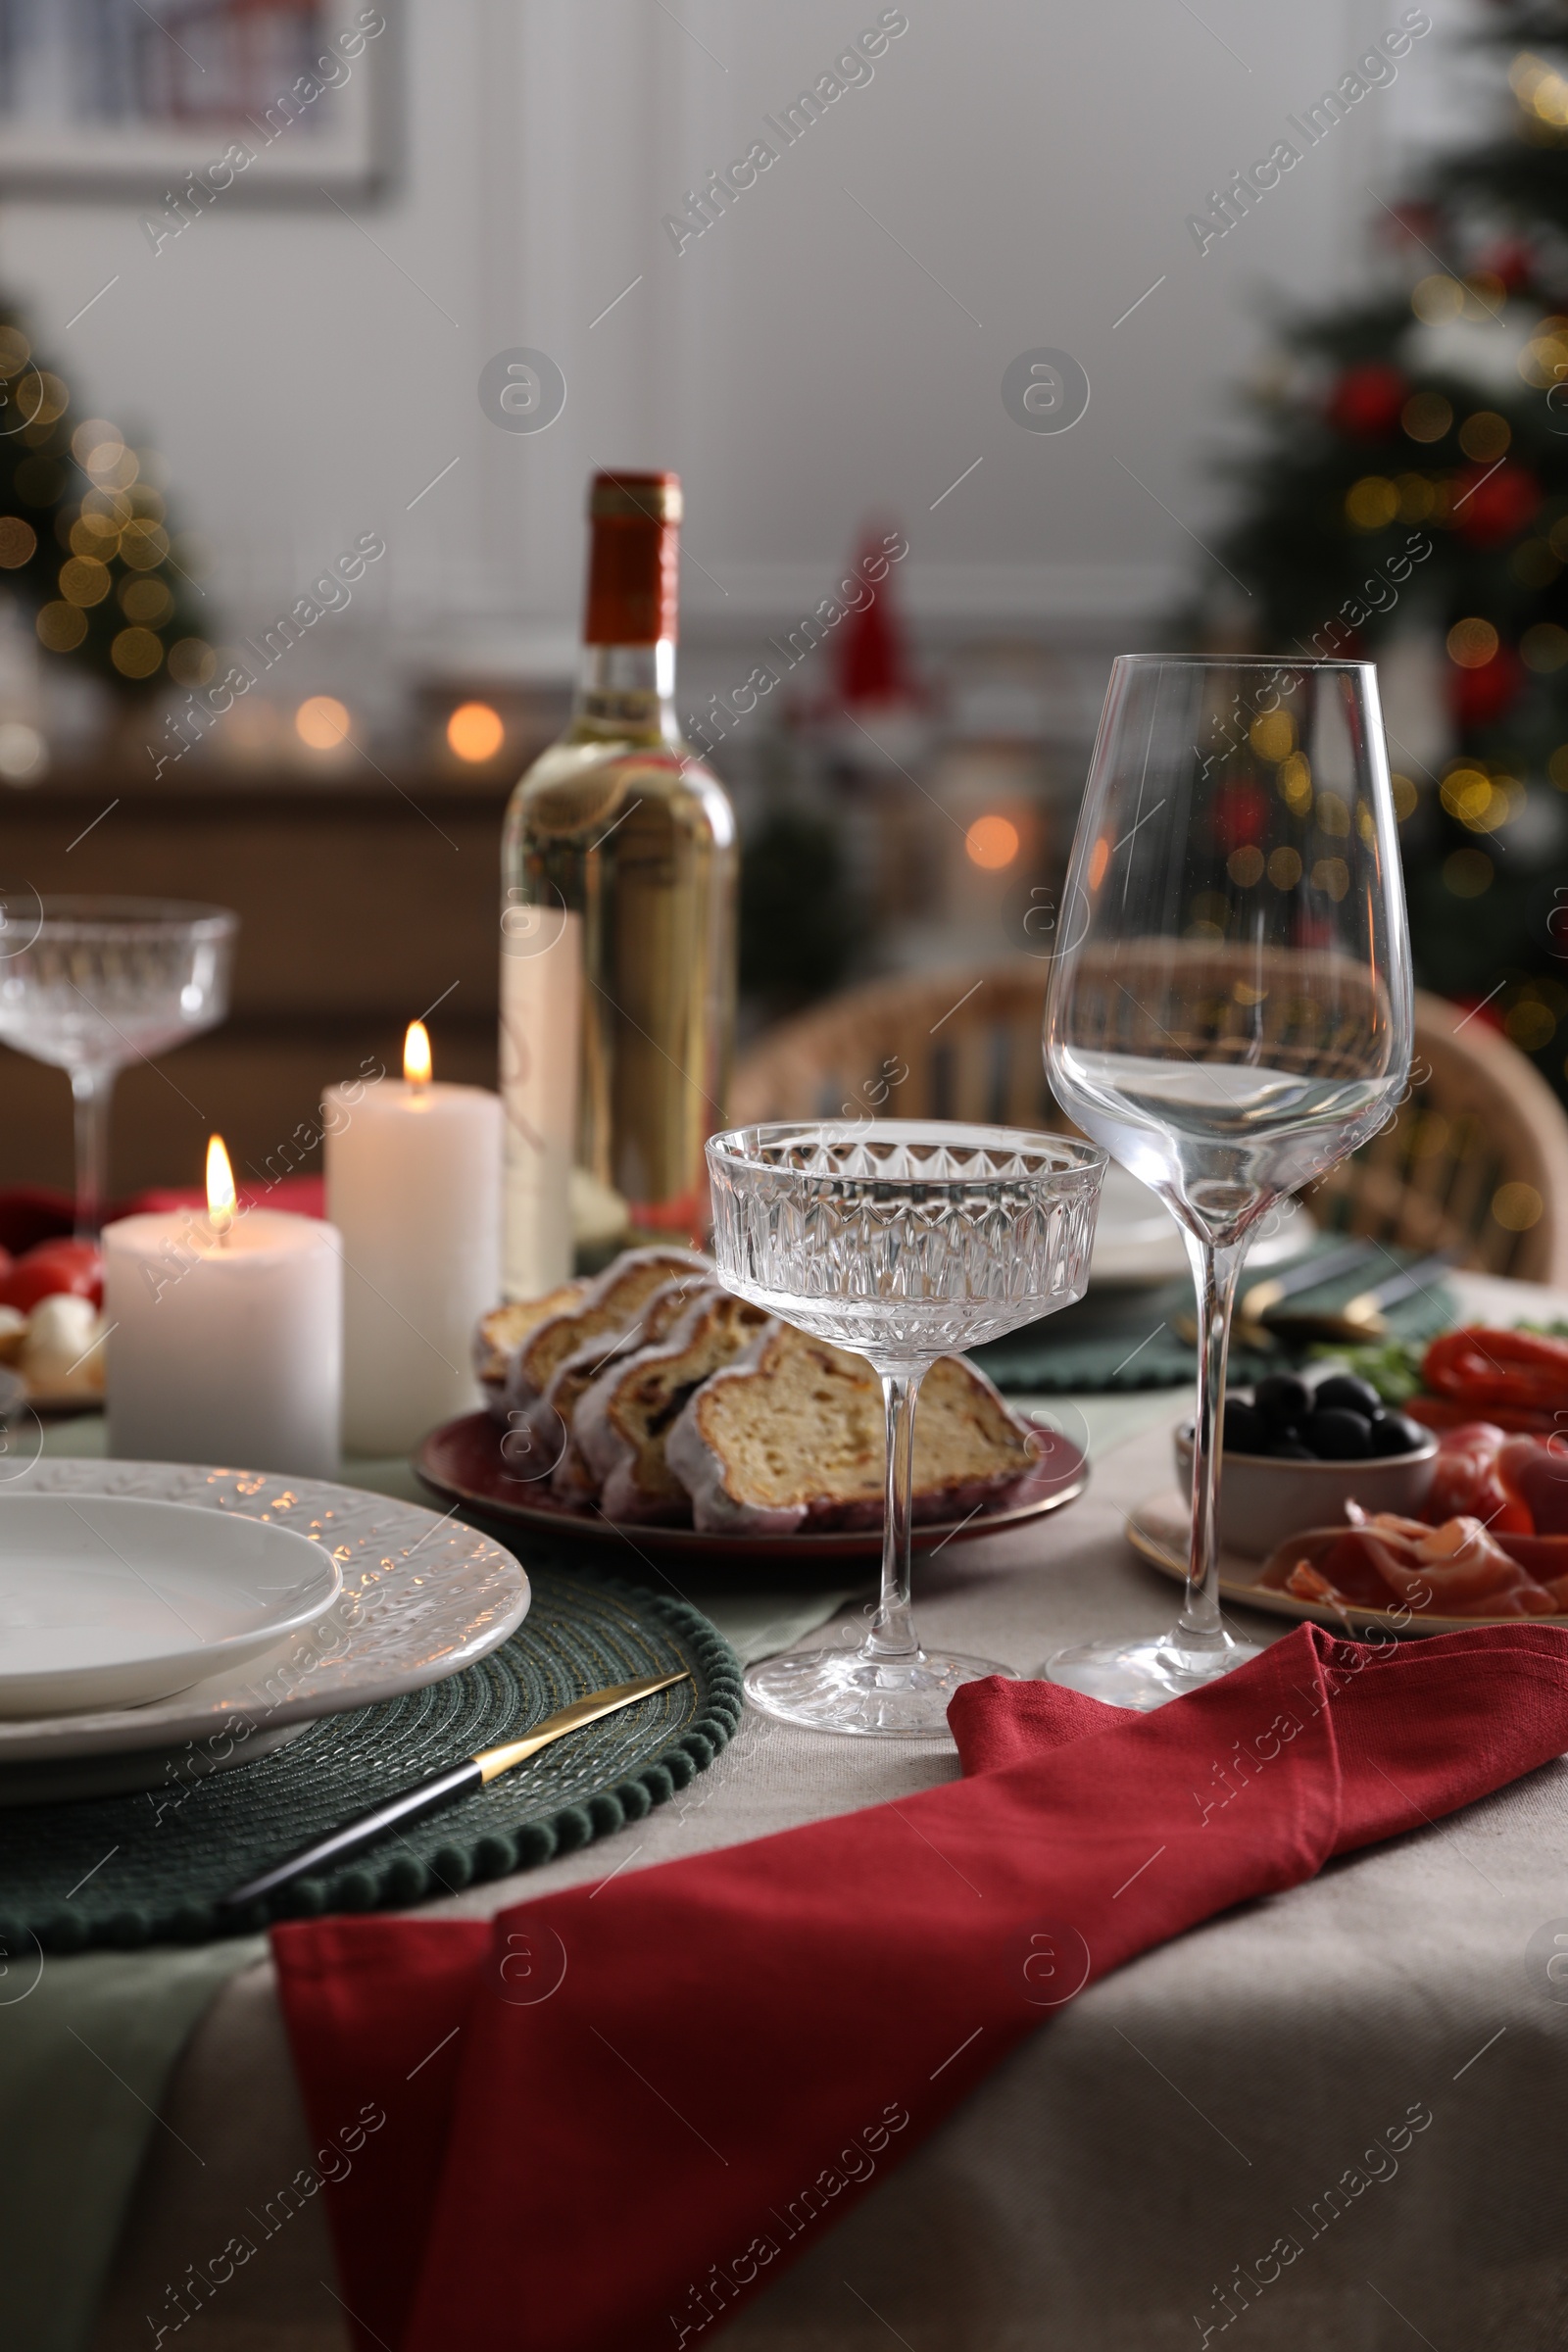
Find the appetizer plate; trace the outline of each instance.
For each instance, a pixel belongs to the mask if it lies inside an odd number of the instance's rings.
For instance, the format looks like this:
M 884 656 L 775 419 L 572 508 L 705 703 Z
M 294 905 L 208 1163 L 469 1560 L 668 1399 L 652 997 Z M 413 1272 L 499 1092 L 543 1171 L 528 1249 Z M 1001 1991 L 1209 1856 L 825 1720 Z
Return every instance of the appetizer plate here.
M 1554 1626 L 1568 1634 L 1568 1621 L 1546 1617 L 1413 1614 L 1401 1605 L 1385 1610 L 1348 1603 L 1341 1607 L 1306 1601 L 1259 1583 L 1267 1562 L 1221 1551 L 1219 1589 L 1222 1601 L 1253 1608 L 1296 1621 L 1311 1620 L 1342 1636 L 1377 1631 L 1415 1635 L 1462 1631 L 1486 1624 Z M 1183 1584 L 1187 1575 L 1191 1505 L 1173 1489 L 1141 1502 L 1129 1515 L 1125 1531 L 1135 1550 L 1161 1573 Z
M 483 1410 L 456 1419 L 429 1433 L 412 1461 L 421 1482 L 443 1499 L 538 1532 L 600 1543 L 628 1544 L 649 1554 L 736 1561 L 764 1560 L 800 1564 L 844 1560 L 874 1561 L 881 1556 L 881 1526 L 780 1535 L 739 1535 L 639 1523 L 622 1526 L 594 1511 L 571 1508 L 549 1500 L 538 1480 L 525 1480 L 511 1472 L 501 1452 L 499 1425 Z M 981 1508 L 957 1521 L 916 1522 L 912 1536 L 917 1550 L 930 1550 L 952 1541 L 970 1541 L 1035 1520 L 1073 1501 L 1088 1486 L 1089 1466 L 1081 1450 L 1045 1422 L 1036 1423 L 1043 1441 L 1040 1462 L 1020 1490 L 1002 1505 Z
M 1114 1162 L 1104 1172 L 1090 1268 L 1090 1287 L 1134 1289 L 1164 1284 L 1189 1272 L 1189 1263 L 1179 1225 L 1155 1193 Z M 1308 1210 L 1289 1199 L 1278 1205 L 1248 1251 L 1246 1266 L 1253 1274 L 1300 1254 L 1309 1245 L 1316 1229 Z
M 1295 1460 L 1226 1450 L 1219 1504 L 1221 1543 L 1227 1551 L 1265 1561 L 1278 1545 L 1303 1529 L 1333 1524 L 1343 1517 L 1345 1497 L 1349 1494 L 1369 1513 L 1386 1512 L 1420 1517 L 1434 1484 L 1439 1448 L 1436 1437 L 1417 1451 L 1354 1460 Z M 1178 1492 L 1191 1490 L 1194 1446 L 1192 1422 L 1183 1422 L 1172 1433 Z
M 132 1751 L 165 1751 L 175 1757 L 182 1786 L 205 1772 L 265 1752 L 306 1721 L 413 1690 L 464 1669 L 498 1645 L 522 1622 L 529 1602 L 529 1582 L 518 1560 L 492 1540 L 417 1506 L 322 1481 L 190 1465 L 36 1459 L 24 1472 L 26 1496 L 69 1496 L 83 1509 L 90 1497 L 128 1497 L 177 1503 L 289 1530 L 329 1553 L 340 1575 L 336 1596 L 314 1622 L 285 1635 L 268 1649 L 172 1695 L 133 1707 L 93 1707 L 0 1722 L 0 1804 L 8 1768 L 80 1757 L 124 1758 Z
M 342 1570 L 330 1551 L 314 1538 L 273 1521 L 147 1497 L 24 1494 L 0 1494 L 0 1719 L 143 1705 L 233 1668 L 316 1622 L 339 1594 Z

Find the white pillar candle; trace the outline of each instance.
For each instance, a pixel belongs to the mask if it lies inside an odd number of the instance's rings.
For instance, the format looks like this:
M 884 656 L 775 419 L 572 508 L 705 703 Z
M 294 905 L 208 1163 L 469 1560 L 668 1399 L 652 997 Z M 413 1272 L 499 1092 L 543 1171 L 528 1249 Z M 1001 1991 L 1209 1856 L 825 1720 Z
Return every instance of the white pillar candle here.
M 341 1398 L 342 1281 L 339 1236 L 321 1221 L 263 1207 L 236 1213 L 228 1227 L 191 1211 L 129 1216 L 104 1230 L 108 1452 L 121 1458 L 184 1461 L 329 1478 L 338 1470 Z
M 473 1408 L 480 1399 L 470 1358 L 474 1324 L 501 1296 L 502 1108 L 498 1096 L 478 1088 L 419 1079 L 418 1042 L 411 1029 L 405 1081 L 329 1089 L 323 1102 L 327 1212 L 343 1236 L 345 1276 L 343 1445 L 353 1453 L 406 1453 L 434 1426 Z

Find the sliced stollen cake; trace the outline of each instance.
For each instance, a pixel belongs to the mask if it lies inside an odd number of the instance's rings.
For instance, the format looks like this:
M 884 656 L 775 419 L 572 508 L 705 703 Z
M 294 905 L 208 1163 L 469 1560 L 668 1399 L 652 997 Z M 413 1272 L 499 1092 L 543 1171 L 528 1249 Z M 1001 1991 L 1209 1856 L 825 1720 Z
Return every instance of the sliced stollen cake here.
M 580 1398 L 572 1427 L 576 1445 L 601 1485 L 600 1504 L 608 1519 L 628 1522 L 686 1522 L 692 1510 L 688 1493 L 664 1459 L 667 1433 L 702 1383 L 752 1346 L 771 1325 L 765 1312 L 714 1285 L 697 1296 L 662 1345 L 646 1348 L 609 1369 Z
M 566 1282 L 537 1299 L 508 1301 L 484 1313 L 476 1327 L 472 1348 L 473 1366 L 492 1415 L 503 1422 L 507 1419 L 506 1385 L 510 1362 L 524 1341 L 545 1322 L 580 1303 L 589 1287 L 587 1279 Z
M 695 1526 L 702 1531 L 760 1535 L 881 1525 L 886 1427 L 880 1380 L 864 1358 L 779 1324 L 735 1364 L 715 1374 L 692 1396 L 665 1442 L 666 1462 L 691 1495 Z M 961 1357 L 944 1356 L 922 1382 L 915 1424 L 913 1516 L 922 1520 L 961 1517 L 981 1503 L 1002 1501 L 1029 1476 L 1037 1461 L 1036 1434 L 1006 1404 L 987 1378 Z
M 621 1253 L 591 1285 L 582 1297 L 532 1329 L 513 1352 L 507 1376 L 508 1411 L 525 1411 L 544 1396 L 555 1373 L 566 1359 L 589 1343 L 629 1331 L 655 1293 L 672 1280 L 699 1274 L 711 1280 L 712 1262 L 696 1251 L 657 1246 Z
M 694 1297 L 711 1287 L 702 1275 L 691 1274 L 665 1284 L 654 1294 L 628 1331 L 588 1343 L 565 1360 L 552 1378 L 544 1396 L 529 1409 L 525 1419 L 540 1449 L 542 1463 L 551 1465 L 550 1490 L 556 1499 L 574 1506 L 588 1503 L 598 1497 L 600 1483 L 575 1438 L 576 1409 L 586 1392 L 614 1364 L 624 1363 L 638 1349 L 654 1347 L 670 1336 Z

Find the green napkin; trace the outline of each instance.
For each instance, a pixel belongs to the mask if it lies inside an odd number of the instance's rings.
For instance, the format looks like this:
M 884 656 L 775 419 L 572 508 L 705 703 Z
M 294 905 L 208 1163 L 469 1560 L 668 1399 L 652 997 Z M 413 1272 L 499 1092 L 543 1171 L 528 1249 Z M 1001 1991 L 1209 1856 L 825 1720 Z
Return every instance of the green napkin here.
M 1171 1388 L 1196 1382 L 1197 1350 L 1177 1335 L 1177 1324 L 1196 1315 L 1191 1276 L 1152 1290 L 1094 1290 L 1078 1303 L 973 1352 L 973 1360 L 1004 1391 L 1042 1394 Z M 1440 1279 L 1387 1311 L 1391 1332 L 1406 1340 L 1425 1340 L 1453 1325 L 1459 1314 L 1455 1297 Z M 1390 1249 L 1369 1265 L 1294 1297 L 1290 1303 L 1330 1312 L 1415 1260 L 1422 1253 Z M 1266 1351 L 1233 1341 L 1228 1375 L 1232 1388 L 1304 1361 L 1308 1344 L 1297 1349 L 1281 1346 Z M 1343 1247 L 1346 1236 L 1326 1233 L 1292 1267 Z

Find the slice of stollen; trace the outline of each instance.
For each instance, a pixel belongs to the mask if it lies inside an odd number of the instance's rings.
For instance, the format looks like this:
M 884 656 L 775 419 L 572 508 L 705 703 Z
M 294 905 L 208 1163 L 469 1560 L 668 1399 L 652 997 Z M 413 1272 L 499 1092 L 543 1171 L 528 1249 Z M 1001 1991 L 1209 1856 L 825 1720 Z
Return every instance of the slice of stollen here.
M 507 1420 L 506 1384 L 509 1363 L 523 1342 L 546 1321 L 580 1304 L 589 1287 L 587 1279 L 566 1282 L 538 1298 L 508 1301 L 485 1312 L 476 1326 L 472 1347 L 473 1366 L 493 1417 Z
M 655 1293 L 672 1280 L 696 1274 L 712 1279 L 712 1261 L 693 1250 L 657 1246 L 624 1252 L 594 1281 L 579 1300 L 536 1326 L 514 1351 L 507 1375 L 508 1411 L 525 1411 L 546 1394 L 551 1378 L 565 1360 L 589 1343 L 628 1331 Z
M 585 1393 L 615 1363 L 623 1363 L 640 1348 L 655 1347 L 668 1337 L 696 1296 L 711 1287 L 703 1276 L 692 1274 L 665 1284 L 655 1293 L 627 1332 L 590 1342 L 566 1359 L 554 1375 L 544 1396 L 529 1409 L 526 1419 L 547 1469 L 553 1498 L 579 1508 L 597 1499 L 601 1484 L 577 1442 L 574 1427 L 576 1410 Z
M 754 1344 L 771 1323 L 764 1311 L 715 1286 L 698 1296 L 663 1344 L 645 1348 L 606 1372 L 581 1397 L 572 1432 L 589 1468 L 601 1482 L 600 1507 L 612 1522 L 682 1523 L 690 1519 L 689 1495 L 664 1459 L 667 1433 L 699 1386 Z
M 691 1495 L 695 1527 L 710 1532 L 767 1534 L 881 1526 L 886 1426 L 880 1381 L 865 1359 L 780 1324 L 733 1366 L 714 1375 L 693 1396 L 666 1441 L 666 1460 Z M 982 1374 L 961 1357 L 941 1357 L 922 1382 L 915 1424 L 913 1516 L 921 1520 L 959 1518 L 983 1502 L 1001 1502 L 1031 1473 L 1037 1458 L 1036 1437 Z

